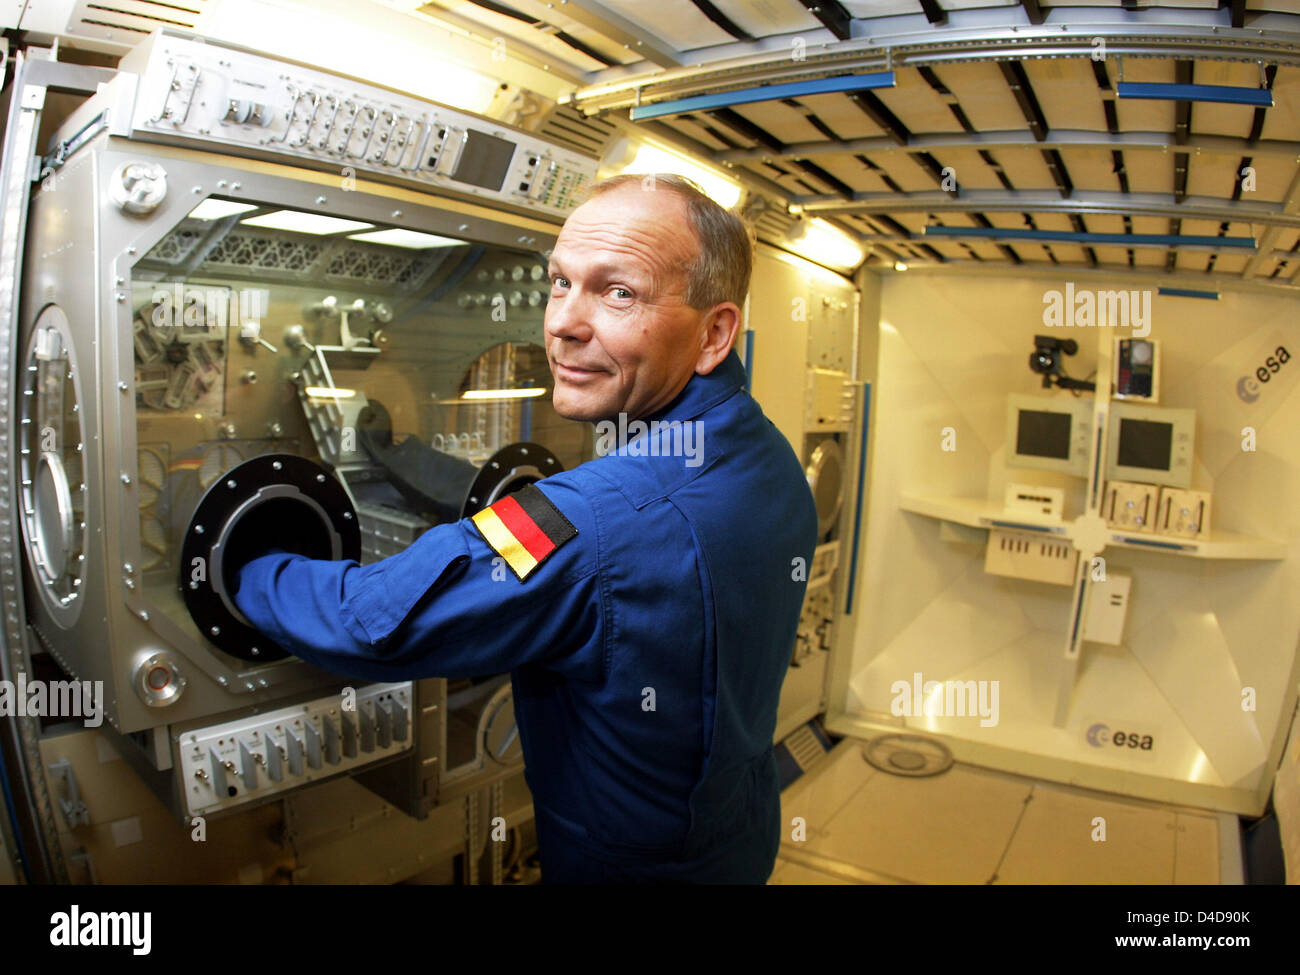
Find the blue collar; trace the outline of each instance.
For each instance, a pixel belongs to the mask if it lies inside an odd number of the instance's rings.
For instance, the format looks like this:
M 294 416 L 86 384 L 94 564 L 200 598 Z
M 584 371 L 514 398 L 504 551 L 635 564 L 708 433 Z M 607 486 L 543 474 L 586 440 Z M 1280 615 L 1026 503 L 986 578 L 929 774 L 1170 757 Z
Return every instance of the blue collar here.
M 665 421 L 694 419 L 726 399 L 745 386 L 747 374 L 734 348 L 717 367 L 707 375 L 693 375 L 679 394 L 664 408 L 644 419 Z
M 689 483 L 720 460 L 725 454 L 726 428 L 735 417 L 718 417 L 712 421 L 697 419 L 736 395 L 745 386 L 746 374 L 737 354 L 733 350 L 710 374 L 692 376 L 683 389 L 665 408 L 639 421 L 649 427 L 651 423 L 684 425 L 698 423 L 692 430 L 696 437 L 694 442 L 701 454 L 690 458 L 696 462 L 691 467 L 679 456 L 672 456 L 667 448 L 672 441 L 670 433 L 659 433 L 661 448 L 656 448 L 653 456 L 636 452 L 639 446 L 643 450 L 655 434 L 645 433 L 633 439 L 640 443 L 588 462 L 580 467 L 599 475 L 638 509 L 671 493 Z

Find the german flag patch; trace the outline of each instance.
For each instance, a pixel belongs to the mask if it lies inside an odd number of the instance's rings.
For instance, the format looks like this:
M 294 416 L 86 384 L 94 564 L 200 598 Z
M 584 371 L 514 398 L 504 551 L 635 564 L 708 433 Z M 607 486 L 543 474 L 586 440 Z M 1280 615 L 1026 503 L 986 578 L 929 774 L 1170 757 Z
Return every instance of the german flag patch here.
M 489 546 L 503 558 L 522 583 L 533 571 L 562 545 L 579 533 L 574 527 L 534 484 L 530 484 L 473 515 L 471 520 Z

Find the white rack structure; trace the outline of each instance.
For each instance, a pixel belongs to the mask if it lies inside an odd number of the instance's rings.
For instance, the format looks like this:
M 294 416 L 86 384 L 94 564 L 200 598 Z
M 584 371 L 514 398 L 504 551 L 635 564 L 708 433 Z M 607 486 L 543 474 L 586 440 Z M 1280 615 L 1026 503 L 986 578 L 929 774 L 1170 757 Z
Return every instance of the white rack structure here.
M 865 535 L 852 596 L 853 615 L 836 647 L 830 675 L 828 725 L 832 731 L 863 738 L 901 729 L 939 736 L 960 761 L 1145 798 L 1255 815 L 1263 810 L 1297 692 L 1300 607 L 1293 596 L 1300 579 L 1300 505 L 1296 505 L 1300 444 L 1291 432 L 1300 414 L 1299 373 L 1268 388 L 1267 409 L 1236 395 L 1236 381 L 1263 343 L 1291 338 L 1294 309 L 1283 299 L 1227 292 L 1216 302 L 1157 296 L 1152 334 L 1162 339 L 1165 361 L 1163 405 L 1197 409 L 1195 488 L 1213 492 L 1219 525 L 1205 537 L 1180 537 L 1112 528 L 1101 515 L 1112 402 L 1110 357 L 1117 328 L 1074 329 L 1081 351 L 1065 363 L 1074 377 L 1095 369 L 1092 422 L 1087 479 L 1046 471 L 1010 470 L 1005 462 L 1005 396 L 1039 385 L 1023 362 L 1035 333 L 1042 333 L 1042 283 L 1006 278 L 955 281 L 912 272 L 882 282 L 874 386 Z M 1077 554 L 1072 587 L 985 573 L 984 557 L 989 531 L 1018 532 L 1069 545 Z M 1085 639 L 1095 573 L 1117 570 L 1133 578 L 1124 637 L 1118 646 Z M 1065 490 L 1065 513 L 1058 519 L 1003 506 L 1004 487 L 1012 480 Z M 998 688 L 996 717 L 946 711 L 950 685 Z M 1240 442 L 1246 432 L 1259 439 L 1258 452 Z

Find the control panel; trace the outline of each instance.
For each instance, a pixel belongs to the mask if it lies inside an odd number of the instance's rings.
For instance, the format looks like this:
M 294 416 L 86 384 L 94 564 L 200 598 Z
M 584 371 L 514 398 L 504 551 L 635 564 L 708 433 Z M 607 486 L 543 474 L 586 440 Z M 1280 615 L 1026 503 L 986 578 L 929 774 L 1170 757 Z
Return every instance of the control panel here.
M 1155 485 L 1110 480 L 1106 485 L 1100 512 L 1109 526 L 1133 532 L 1150 532 L 1154 530 L 1159 489 Z
M 159 31 L 122 60 L 121 68 L 140 77 L 131 124 L 132 137 L 213 146 L 257 156 L 282 156 L 337 170 L 346 177 L 364 173 L 380 174 L 562 217 L 577 205 L 579 190 L 594 179 L 598 161 L 500 123 L 429 101 L 246 51 Z
M 851 427 L 854 415 L 855 397 L 849 374 L 843 371 L 819 368 L 808 368 L 805 386 L 805 431 L 847 431 Z
M 1135 399 L 1155 404 L 1159 399 L 1160 368 L 1159 341 L 1150 339 L 1116 338 L 1113 358 L 1114 372 L 1112 379 L 1113 396 L 1118 399 Z
M 405 683 L 371 685 L 297 705 L 181 733 L 177 745 L 184 803 L 190 815 L 205 814 L 241 805 L 398 754 L 412 747 L 413 684 Z
M 1067 586 L 1074 585 L 1078 553 L 1067 540 L 1036 534 L 999 530 L 989 530 L 986 550 L 985 571 L 991 574 Z
M 801 615 L 797 630 L 795 645 L 790 666 L 800 667 L 809 663 L 815 651 L 827 651 L 831 650 L 832 629 L 834 625 L 833 594 L 830 587 L 821 587 L 808 594 Z

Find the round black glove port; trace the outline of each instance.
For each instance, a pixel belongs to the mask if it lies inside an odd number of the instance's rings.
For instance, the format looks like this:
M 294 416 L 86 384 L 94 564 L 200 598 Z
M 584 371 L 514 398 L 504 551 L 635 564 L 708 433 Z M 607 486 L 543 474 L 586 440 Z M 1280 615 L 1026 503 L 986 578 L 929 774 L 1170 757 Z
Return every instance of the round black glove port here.
M 470 517 L 504 497 L 551 475 L 562 472 L 564 468 L 552 451 L 540 444 L 529 442 L 516 442 L 500 449 L 490 457 L 470 484 L 462 503 L 460 518 Z
M 250 662 L 270 662 L 289 656 L 288 652 L 251 626 L 232 601 L 239 570 L 254 558 L 276 550 L 327 560 L 359 560 L 361 548 L 358 520 L 349 496 L 338 480 L 318 464 L 294 455 L 270 453 L 241 463 L 213 483 L 197 506 L 189 524 L 182 549 L 180 588 L 188 610 L 203 636 L 231 656 Z

